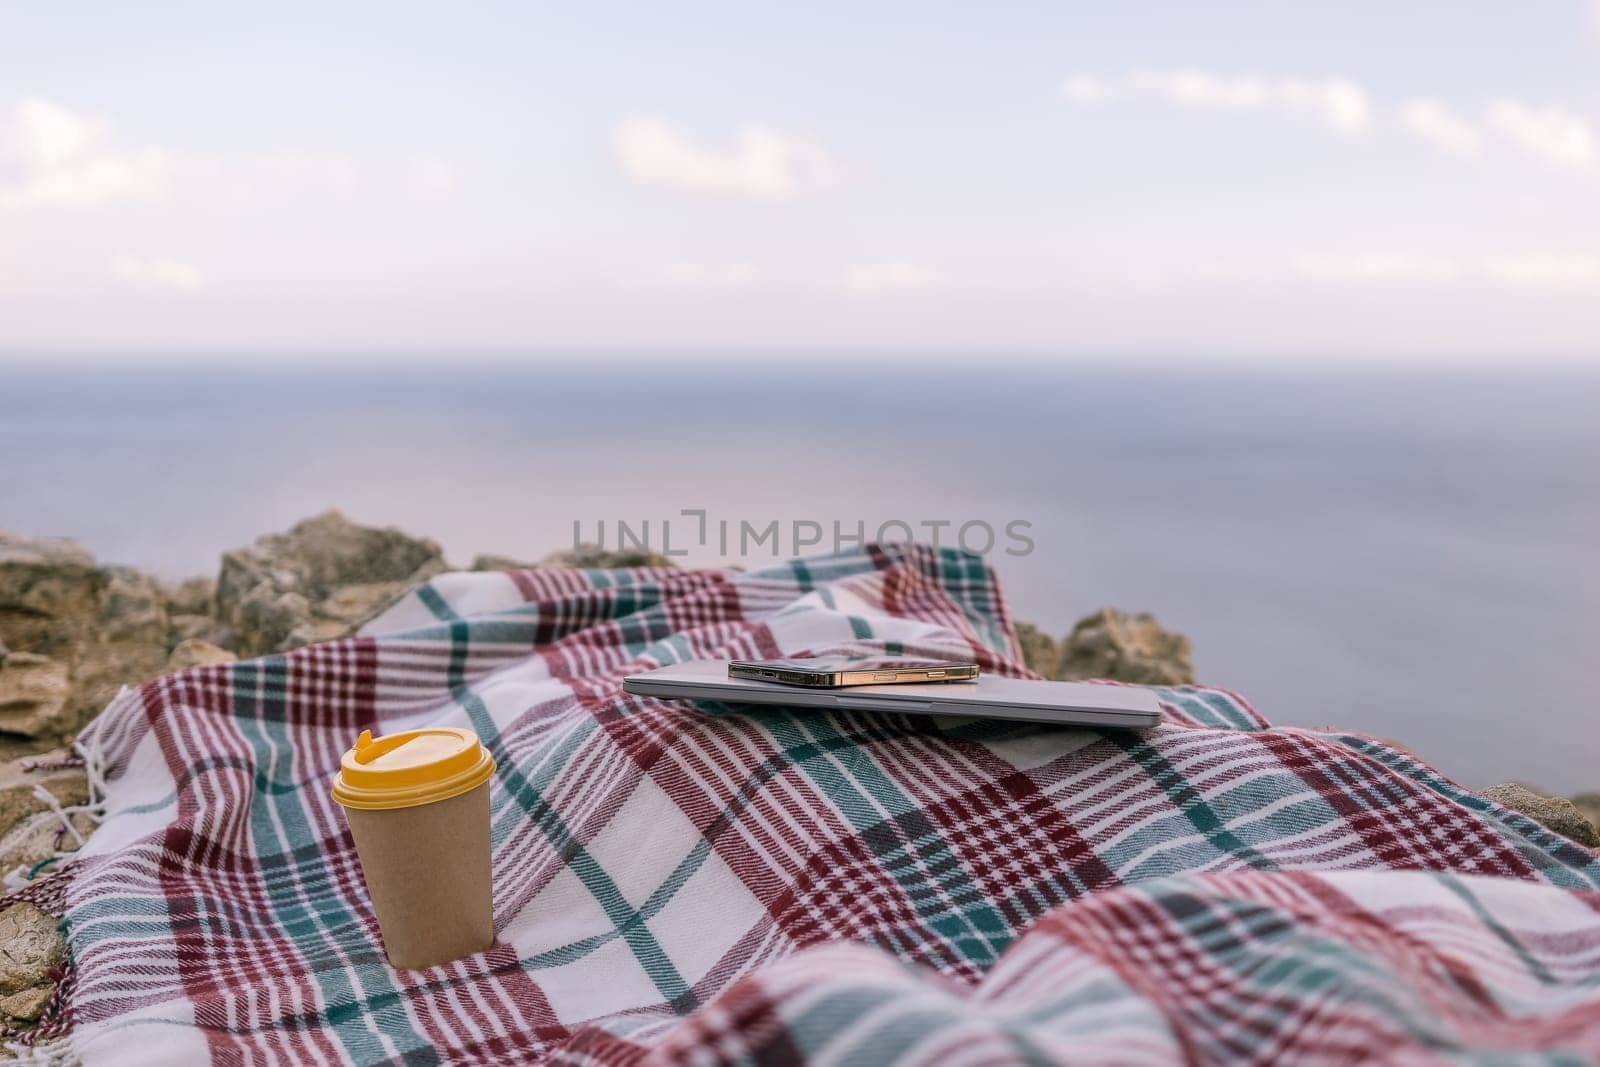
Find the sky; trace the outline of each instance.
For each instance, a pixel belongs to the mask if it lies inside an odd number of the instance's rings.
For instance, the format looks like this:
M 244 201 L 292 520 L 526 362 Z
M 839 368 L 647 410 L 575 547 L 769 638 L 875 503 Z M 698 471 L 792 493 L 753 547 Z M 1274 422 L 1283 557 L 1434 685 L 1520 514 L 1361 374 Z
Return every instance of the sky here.
M 220 361 L 364 352 L 415 361 L 557 353 L 612 356 L 1007 353 L 1043 359 L 1600 363 L 1600 1 L 1346 3 L 1334 4 L 715 4 L 234 5 L 6 3 L 0 6 L 0 361 L 90 357 Z

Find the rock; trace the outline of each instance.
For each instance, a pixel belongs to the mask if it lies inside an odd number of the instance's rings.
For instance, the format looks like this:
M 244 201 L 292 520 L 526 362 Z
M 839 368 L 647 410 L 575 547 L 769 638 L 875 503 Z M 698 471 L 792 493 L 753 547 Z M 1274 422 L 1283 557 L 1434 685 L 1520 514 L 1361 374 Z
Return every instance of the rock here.
M 164 592 L 168 616 L 191 616 L 210 617 L 215 608 L 216 580 L 204 577 L 194 577 L 186 580 L 175 586 L 167 586 Z
M 0 912 L 0 994 L 5 996 L 50 982 L 48 972 L 62 963 L 65 953 L 65 945 L 56 920 L 29 902 L 15 902 Z
M 32 1023 L 38 1021 L 54 993 L 54 984 L 33 987 L 5 997 L 0 997 L 0 1014 L 13 1021 Z
M 318 613 L 324 618 L 351 626 L 358 626 L 371 619 L 391 605 L 412 587 L 404 582 L 380 582 L 348 585 L 336 590 L 318 604 Z
M 120 566 L 101 567 L 102 587 L 98 610 L 90 633 L 79 644 L 73 672 L 73 693 L 68 710 L 74 727 L 98 714 L 124 685 L 138 685 L 163 673 L 167 659 L 169 626 L 165 591 L 156 580 L 132 568 Z
M 82 647 L 73 674 L 73 692 L 69 707 L 67 731 L 73 730 L 102 711 L 123 686 L 137 686 L 164 673 L 167 656 L 165 636 L 160 642 L 152 644 L 134 641 L 90 642 Z
M 12 650 L 34 653 L 69 660 L 71 649 L 87 635 L 98 612 L 103 578 L 88 550 L 71 540 L 52 538 L 29 539 L 0 530 L 0 640 Z
M 169 614 L 168 645 L 173 648 L 187 640 L 200 639 L 224 648 L 231 643 L 232 633 L 209 615 L 189 614 Z
M 583 544 L 577 547 L 551 552 L 535 563 L 493 554 L 481 554 L 475 557 L 470 569 L 476 571 L 532 570 L 544 567 L 553 568 L 604 569 L 635 567 L 670 567 L 675 565 L 671 559 L 656 552 L 645 550 L 628 550 L 612 552 L 597 544 Z
M 1063 679 L 1100 678 L 1144 684 L 1168 685 L 1191 684 L 1194 680 L 1191 645 L 1188 637 L 1164 630 L 1150 613 L 1130 614 L 1110 609 L 1102 610 L 1079 621 L 1063 642 L 1060 663 L 1056 676 Z
M 308 599 L 299 593 L 282 591 L 267 580 L 249 590 L 226 617 L 235 634 L 235 647 L 249 656 L 282 651 L 296 647 L 298 642 L 290 637 L 297 627 L 310 621 L 311 605 Z
M 108 566 L 100 569 L 104 582 L 97 615 L 99 637 L 106 642 L 131 642 L 153 647 L 164 645 L 167 639 L 168 623 L 165 592 L 154 579 L 132 568 L 120 566 Z
M 1548 796 L 1518 783 L 1504 783 L 1482 790 L 1482 795 L 1503 806 L 1519 812 L 1557 833 L 1589 848 L 1600 848 L 1600 831 L 1572 802 L 1564 798 Z
M 171 654 L 165 667 L 168 673 L 193 667 L 214 665 L 236 661 L 237 657 L 234 653 L 198 638 L 190 638 L 178 644 Z
M 538 567 L 551 567 L 593 569 L 605 569 L 635 567 L 670 567 L 675 565 L 672 560 L 656 552 L 645 550 L 631 550 L 612 552 L 597 544 L 583 544 L 573 548 L 560 550 L 551 553 L 540 559 Z
M 33 738 L 69 730 L 74 724 L 68 721 L 68 705 L 72 692 L 69 669 L 65 663 L 32 652 L 11 652 L 0 661 L 0 730 Z
M 36 795 L 35 788 L 41 786 L 63 806 L 86 804 L 90 798 L 86 772 L 81 765 L 61 766 L 62 760 L 70 755 L 65 749 L 34 756 L 21 757 L 0 765 L 0 835 L 4 834 L 22 819 L 48 809 L 48 805 Z
M 1059 666 L 1060 652 L 1055 640 L 1029 622 L 1017 622 L 1015 628 L 1025 665 L 1047 679 L 1056 677 Z
M 0 635 L 11 649 L 46 656 L 67 672 L 67 692 L 59 709 L 35 714 L 18 709 L 0 713 L 0 729 L 62 737 L 76 729 L 84 719 L 100 711 L 123 684 L 139 684 L 160 673 L 167 659 L 168 619 L 166 591 L 154 580 L 131 567 L 97 566 L 93 556 L 79 544 L 61 539 L 31 539 L 0 533 Z M 46 669 L 31 663 L 32 672 Z
M 247 656 L 284 651 L 305 643 L 347 636 L 417 584 L 447 569 L 437 544 L 393 529 L 361 526 L 332 510 L 300 523 L 286 533 L 263 536 L 252 546 L 225 553 L 216 586 L 217 619 L 232 631 L 234 649 Z
M 340 639 L 354 634 L 359 628 L 359 624 L 352 625 L 334 620 L 314 618 L 296 626 L 289 634 L 286 644 L 288 648 L 296 648 L 311 644 Z
M 491 554 L 478 554 L 473 561 L 470 568 L 474 572 L 491 571 L 529 570 L 539 567 L 537 563 L 521 561 L 507 557 Z
M 1597 827 L 1600 827 L 1600 793 L 1594 792 L 1588 792 L 1572 796 L 1571 801 L 1581 814 Z

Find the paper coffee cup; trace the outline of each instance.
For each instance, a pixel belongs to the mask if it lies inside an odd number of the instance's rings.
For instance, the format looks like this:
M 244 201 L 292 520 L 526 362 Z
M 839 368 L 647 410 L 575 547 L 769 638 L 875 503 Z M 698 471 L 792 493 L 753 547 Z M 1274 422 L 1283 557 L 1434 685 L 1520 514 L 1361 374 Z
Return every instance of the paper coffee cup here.
M 390 963 L 401 970 L 432 966 L 489 948 L 493 940 L 488 793 L 496 762 L 471 730 L 433 727 L 374 738 L 366 730 L 343 758 L 332 785 L 332 798 L 344 807 Z

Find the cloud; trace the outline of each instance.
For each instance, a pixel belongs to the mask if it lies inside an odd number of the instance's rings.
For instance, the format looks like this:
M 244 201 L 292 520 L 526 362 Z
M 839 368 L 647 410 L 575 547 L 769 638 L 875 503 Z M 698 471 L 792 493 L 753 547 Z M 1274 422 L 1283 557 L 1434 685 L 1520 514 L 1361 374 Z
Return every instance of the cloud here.
M 108 121 L 32 95 L 19 100 L 7 114 L 0 114 L 0 209 L 57 208 L 94 208 L 127 201 L 151 201 L 183 192 L 186 196 L 210 186 L 236 201 L 249 201 L 264 193 L 290 191 L 351 193 L 367 183 L 368 170 L 381 170 L 386 183 L 435 197 L 448 195 L 457 186 L 457 169 L 449 161 L 425 155 L 378 164 L 309 150 L 291 149 L 224 160 L 208 160 L 150 145 L 126 145 L 116 139 Z
M 259 156 L 252 161 L 252 170 L 283 184 L 310 184 L 345 192 L 353 191 L 360 182 L 360 166 L 353 160 L 340 156 L 329 156 L 303 150 L 286 150 Z
M 1538 107 L 1503 98 L 1493 101 L 1486 113 L 1486 123 L 1489 128 L 1521 149 L 1553 165 L 1585 172 L 1600 168 L 1600 141 L 1585 117 L 1558 107 Z
M 1222 75 L 1191 68 L 1166 71 L 1137 71 L 1117 81 L 1108 81 L 1092 74 L 1076 74 L 1063 82 L 1062 95 L 1075 103 L 1096 103 L 1121 97 L 1144 97 L 1161 99 L 1181 107 L 1238 112 L 1277 111 L 1310 116 L 1343 133 L 1359 133 L 1369 126 L 1371 109 L 1366 90 L 1346 79 L 1267 78 Z
M 199 269 L 189 264 L 167 259 L 120 256 L 113 261 L 112 271 L 118 279 L 131 287 L 148 290 L 160 290 L 190 292 L 200 289 L 205 285 L 205 279 Z
M 1401 122 L 1408 130 L 1447 153 L 1463 158 L 1474 158 L 1482 154 L 1483 138 L 1476 125 L 1437 102 L 1427 99 L 1414 99 L 1406 103 L 1400 110 Z
M 352 158 L 300 149 L 284 149 L 232 161 L 215 169 L 215 176 L 227 179 L 226 194 L 236 203 L 250 203 L 273 196 L 333 193 L 348 197 L 364 184 L 367 168 Z M 415 160 L 393 164 L 389 169 L 391 184 L 416 189 Z
M 1306 280 L 1344 284 L 1390 283 L 1447 283 L 1459 280 L 1462 275 L 1461 267 L 1452 258 L 1405 251 L 1377 251 L 1352 254 L 1315 254 L 1299 257 L 1292 265 L 1293 273 Z
M 1112 99 L 1116 94 L 1116 90 L 1111 84 L 1097 76 L 1089 74 L 1079 74 L 1068 78 L 1062 85 L 1062 94 L 1065 99 L 1080 103 L 1092 103 Z
M 91 148 L 106 138 L 107 124 L 103 119 L 77 114 L 38 98 L 24 98 L 14 107 L 13 118 L 15 126 L 11 148 L 23 160 L 42 167 L 57 166 L 88 153 Z
M 661 120 L 650 118 L 632 118 L 620 124 L 614 134 L 614 149 L 620 165 L 636 182 L 680 190 L 777 202 L 806 191 L 829 187 L 835 182 L 835 166 L 829 156 L 818 147 L 760 125 L 743 127 L 732 149 L 721 150 L 697 146 Z
M 449 161 L 438 157 L 417 157 L 408 161 L 407 168 L 410 187 L 417 193 L 427 197 L 443 198 L 453 194 L 459 183 L 459 172 L 457 167 Z
M 1295 259 L 1290 266 L 1290 275 L 1303 281 L 1347 285 L 1446 285 L 1462 283 L 1531 289 L 1564 289 L 1600 285 L 1600 258 L 1592 254 L 1529 254 L 1468 257 L 1403 250 L 1374 250 L 1354 253 L 1310 254 Z
M 669 280 L 680 286 L 708 290 L 730 290 L 746 288 L 757 279 L 752 268 L 744 264 L 736 264 L 724 267 L 711 267 L 700 264 L 684 262 L 673 265 L 668 272 Z
M 1489 257 L 1483 261 L 1483 269 L 1491 279 L 1511 286 L 1562 288 L 1591 285 L 1600 282 L 1600 259 L 1592 255 L 1576 255 L 1562 256 L 1536 255 L 1515 257 Z
M 1586 117 L 1559 107 L 1537 107 L 1507 97 L 1494 100 L 1484 111 L 1482 122 L 1475 123 L 1433 100 L 1415 99 L 1407 102 L 1398 112 L 1404 127 L 1449 154 L 1472 159 L 1481 155 L 1490 136 L 1550 165 L 1586 173 L 1600 170 L 1600 139 Z
M 845 286 L 853 293 L 860 295 L 873 295 L 894 291 L 925 290 L 943 285 L 943 279 L 938 273 L 921 266 L 904 262 L 885 262 L 853 266 L 846 273 L 844 279 Z
M 0 175 L 0 208 L 16 209 L 37 206 L 92 207 L 125 199 L 152 199 L 166 193 L 178 168 L 171 154 L 157 147 L 121 147 L 112 142 L 106 120 L 76 112 L 36 97 L 20 99 L 0 129 Z
M 1278 111 L 1315 117 L 1333 129 L 1350 134 L 1365 131 L 1373 121 L 1374 109 L 1364 88 L 1346 79 L 1267 78 L 1218 74 L 1192 68 L 1165 71 L 1140 71 L 1112 81 L 1090 73 L 1078 73 L 1062 82 L 1061 96 L 1078 105 L 1092 105 L 1123 98 L 1156 98 L 1180 107 L 1242 113 Z M 1415 97 L 1399 107 L 1396 114 L 1403 128 L 1439 149 L 1462 159 L 1481 156 L 1491 135 L 1548 164 L 1585 173 L 1600 173 L 1600 135 L 1584 115 L 1556 106 L 1539 107 L 1508 98 L 1496 99 L 1487 107 L 1480 122 L 1475 122 L 1436 100 Z
M 1130 84 L 1141 92 L 1166 98 L 1169 102 L 1191 107 L 1243 111 L 1262 109 L 1272 102 L 1272 90 L 1266 81 L 1253 77 L 1229 77 L 1192 69 L 1165 72 L 1142 71 L 1131 76 Z

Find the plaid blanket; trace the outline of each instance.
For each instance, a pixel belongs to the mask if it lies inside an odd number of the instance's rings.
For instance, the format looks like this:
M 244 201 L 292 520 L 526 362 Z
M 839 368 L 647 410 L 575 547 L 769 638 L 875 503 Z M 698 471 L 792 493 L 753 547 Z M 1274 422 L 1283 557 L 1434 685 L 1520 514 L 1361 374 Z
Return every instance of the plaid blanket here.
M 92 1063 L 498 1063 L 549 1058 L 596 1064 L 782 1062 L 890 1063 L 1343 1061 L 1366 1053 L 1401 1060 L 1600 1057 L 1600 865 L 1595 855 L 1454 784 L 1407 753 L 1365 736 L 1272 727 L 1238 696 L 1206 687 L 1162 690 L 1164 724 L 1141 734 L 891 715 L 843 715 L 662 701 L 623 694 L 623 675 L 687 658 L 879 652 L 976 657 L 986 672 L 1024 674 L 994 575 L 975 557 L 921 546 L 874 547 L 747 572 L 651 570 L 447 574 L 419 589 L 355 639 L 164 677 L 120 697 L 80 740 L 85 759 L 106 784 L 107 813 L 63 887 L 70 955 L 67 1050 Z M 491 794 L 497 942 L 489 952 L 422 972 L 396 972 L 385 963 L 344 818 L 327 791 L 341 753 L 363 727 L 386 732 L 433 723 L 474 727 L 500 764 Z

